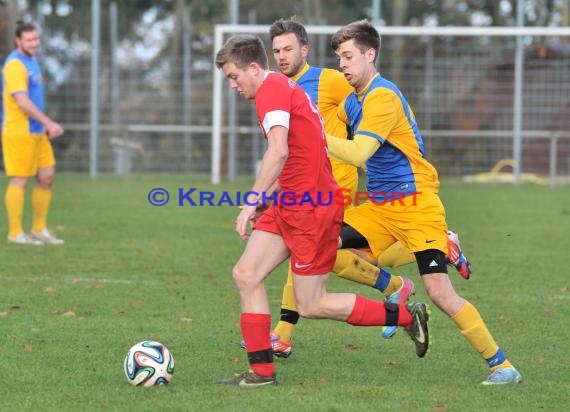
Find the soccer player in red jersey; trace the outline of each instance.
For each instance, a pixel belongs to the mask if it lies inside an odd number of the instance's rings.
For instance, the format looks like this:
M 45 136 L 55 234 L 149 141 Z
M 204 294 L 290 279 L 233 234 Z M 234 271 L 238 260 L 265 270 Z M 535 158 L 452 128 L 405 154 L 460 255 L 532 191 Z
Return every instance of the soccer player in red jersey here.
M 240 325 L 251 370 L 232 378 L 220 380 L 220 384 L 240 386 L 261 386 L 277 384 L 270 338 L 271 318 L 264 280 L 280 263 L 291 257 L 295 298 L 300 315 L 309 318 L 333 319 L 359 326 L 399 325 L 407 328 L 415 344 L 418 356 L 423 357 L 428 349 L 427 307 L 423 302 L 409 305 L 379 302 L 349 293 L 327 293 L 326 282 L 335 262 L 344 209 L 335 202 L 323 204 L 314 200 L 339 188 L 332 175 L 322 119 L 316 106 L 300 86 L 282 74 L 269 71 L 266 52 L 261 39 L 251 35 L 238 35 L 229 39 L 216 56 L 216 64 L 228 79 L 230 87 L 248 99 L 255 101 L 257 117 L 268 144 L 259 172 L 247 200 L 235 222 L 237 235 L 248 242 L 244 251 L 233 270 L 233 277 L 239 292 L 241 301 Z M 272 196 L 276 200 L 266 209 L 259 209 L 263 199 Z M 288 193 L 287 202 L 280 201 L 282 193 Z M 249 234 L 247 225 L 253 222 L 253 231 Z M 314 201 L 302 201 L 309 198 Z

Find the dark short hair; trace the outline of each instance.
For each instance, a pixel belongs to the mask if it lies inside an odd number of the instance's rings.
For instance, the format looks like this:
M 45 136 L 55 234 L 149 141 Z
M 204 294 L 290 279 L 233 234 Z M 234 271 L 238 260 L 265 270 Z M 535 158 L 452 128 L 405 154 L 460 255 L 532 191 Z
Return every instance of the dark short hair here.
M 257 36 L 247 34 L 243 35 L 237 35 L 230 37 L 221 49 L 217 52 L 215 60 L 216 67 L 221 68 L 227 63 L 234 63 L 239 69 L 244 69 L 252 62 L 259 64 L 263 69 L 268 69 L 268 61 L 265 48 L 261 39 Z
M 288 20 L 280 19 L 274 22 L 271 26 L 269 31 L 271 40 L 272 40 L 276 37 L 284 34 L 293 33 L 297 38 L 302 45 L 308 45 L 308 36 L 305 27 L 299 22 L 293 18 Z
M 14 32 L 16 38 L 20 38 L 23 32 L 37 31 L 37 27 L 33 23 L 29 22 L 25 22 L 24 20 L 20 19 L 16 21 L 16 28 Z
M 373 48 L 376 52 L 376 56 L 378 56 L 381 44 L 380 36 L 377 30 L 366 20 L 360 20 L 348 24 L 340 29 L 332 36 L 331 43 L 332 48 L 336 51 L 339 48 L 340 44 L 352 39 L 353 39 L 356 46 L 363 52 L 371 48 Z

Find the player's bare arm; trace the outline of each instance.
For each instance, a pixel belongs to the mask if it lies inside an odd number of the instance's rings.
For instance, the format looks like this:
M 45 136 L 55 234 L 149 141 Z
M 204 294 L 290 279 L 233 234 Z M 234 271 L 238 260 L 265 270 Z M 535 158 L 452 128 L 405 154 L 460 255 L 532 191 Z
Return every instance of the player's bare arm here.
M 267 134 L 268 147 L 263 157 L 259 173 L 251 190 L 252 191 L 260 194 L 255 199 L 253 194 L 247 200 L 253 206 L 244 205 L 236 220 L 236 231 L 240 237 L 244 240 L 249 238 L 247 227 L 248 222 L 256 218 L 257 204 L 261 199 L 261 193 L 268 194 L 270 190 L 274 191 L 278 186 L 277 179 L 288 157 L 288 145 L 287 143 L 288 129 L 282 126 L 273 126 Z
M 16 101 L 18 105 L 25 114 L 41 123 L 44 127 L 46 133 L 49 138 L 53 138 L 58 137 L 62 135 L 64 131 L 61 125 L 54 121 L 46 115 L 40 111 L 34 103 L 30 99 L 26 92 L 21 92 L 19 93 L 15 93 L 13 96 Z

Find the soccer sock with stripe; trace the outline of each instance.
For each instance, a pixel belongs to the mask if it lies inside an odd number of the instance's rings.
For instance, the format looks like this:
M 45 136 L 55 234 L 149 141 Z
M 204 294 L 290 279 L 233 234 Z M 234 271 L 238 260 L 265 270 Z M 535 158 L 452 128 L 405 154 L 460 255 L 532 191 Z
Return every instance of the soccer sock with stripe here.
M 47 219 L 48 211 L 50 206 L 52 194 L 51 190 L 42 189 L 36 186 L 33 190 L 32 194 L 33 220 L 32 231 L 37 232 L 41 231 L 47 227 Z
M 274 330 L 280 336 L 280 340 L 284 342 L 288 342 L 292 339 L 292 335 L 299 318 L 299 314 L 296 307 L 295 302 L 292 278 L 292 272 L 289 264 L 289 270 L 286 284 L 284 285 L 282 299 L 280 314 L 280 319 Z
M 8 217 L 9 231 L 9 236 L 14 237 L 23 232 L 22 221 L 24 206 L 25 189 L 21 187 L 8 184 L 5 194 L 5 203 Z
M 269 314 L 257 313 L 241 313 L 240 325 L 244 342 L 247 349 L 248 361 L 253 372 L 260 376 L 269 377 L 273 375 L 275 371 L 273 361 L 273 352 L 271 346 L 270 337 L 271 319 Z
M 399 326 L 408 327 L 412 322 L 412 316 L 405 304 L 386 303 L 368 299 L 356 294 L 356 299 L 353 309 L 346 322 L 352 325 L 359 326 Z
M 487 362 L 490 368 L 495 369 L 499 367 L 508 367 L 512 366 L 505 356 L 503 352 L 491 335 L 477 309 L 469 302 L 466 301 L 464 305 L 452 318 L 464 337 L 472 346 Z
M 379 268 L 360 256 L 347 249 L 339 249 L 337 253 L 335 264 L 333 270 L 340 277 L 362 284 L 370 286 L 380 291 L 387 297 L 401 288 L 402 284 L 402 279 L 398 276 L 392 276 L 387 270 Z

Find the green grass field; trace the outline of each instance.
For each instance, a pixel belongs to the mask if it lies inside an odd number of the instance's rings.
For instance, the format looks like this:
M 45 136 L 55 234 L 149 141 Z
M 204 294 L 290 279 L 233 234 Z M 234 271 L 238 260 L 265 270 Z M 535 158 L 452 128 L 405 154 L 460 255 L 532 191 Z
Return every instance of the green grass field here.
M 176 188 L 235 191 L 248 189 L 248 182 L 213 188 L 205 178 L 174 176 L 132 176 L 127 182 L 106 176 L 95 182 L 82 175 L 62 175 L 58 177 L 49 223 L 66 242 L 64 246 L 28 247 L 0 244 L 0 410 L 13 411 L 157 411 L 355 411 L 378 410 L 407 411 L 545 411 L 568 410 L 570 386 L 566 329 L 570 318 L 570 235 L 570 192 L 567 187 L 553 190 L 538 186 L 478 185 L 444 182 L 441 193 L 447 209 L 449 225 L 462 234 L 464 251 L 473 263 L 474 277 L 467 282 L 450 270 L 453 285 L 479 308 L 490 330 L 525 377 L 523 383 L 515 387 L 489 388 L 478 385 L 487 374 L 487 367 L 457 331 L 453 323 L 432 306 L 431 334 L 434 342 L 426 359 L 417 359 L 412 342 L 402 331 L 388 342 L 381 339 L 377 328 L 357 328 L 331 321 L 301 321 L 296 332 L 295 354 L 287 360 L 276 360 L 280 386 L 255 390 L 219 387 L 213 381 L 247 369 L 245 354 L 239 348 L 239 300 L 231 279 L 231 268 L 244 246 L 232 229 L 237 209 L 229 207 L 176 207 Z M 176 359 L 174 379 L 169 387 L 145 389 L 129 386 L 123 374 L 122 360 L 130 346 L 143 339 L 156 339 L 167 345 Z M 275 316 L 278 312 L 281 288 L 287 268 L 281 267 L 268 279 L 268 287 Z M 173 197 L 165 207 L 152 207 L 146 198 L 150 188 L 165 187 Z M 334 277 L 330 289 L 377 296 L 373 290 Z M 396 271 L 419 281 L 414 264 Z M 7 232 L 3 204 L 0 208 L 0 234 Z M 426 300 L 425 292 L 420 289 L 414 299 Z M 30 224 L 29 196 L 25 226 Z

